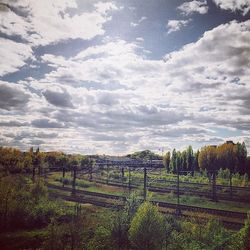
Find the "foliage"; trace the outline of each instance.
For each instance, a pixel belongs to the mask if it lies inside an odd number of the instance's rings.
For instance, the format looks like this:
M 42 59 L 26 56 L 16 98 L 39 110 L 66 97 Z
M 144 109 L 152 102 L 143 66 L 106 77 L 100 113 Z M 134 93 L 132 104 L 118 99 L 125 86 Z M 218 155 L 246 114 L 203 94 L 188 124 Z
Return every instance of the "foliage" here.
M 11 230 L 21 228 L 25 228 L 41 226 L 48 224 L 51 216 L 60 215 L 61 210 L 59 204 L 56 202 L 48 200 L 47 189 L 43 181 L 42 180 L 38 180 L 34 183 L 31 182 L 29 178 L 18 175 L 19 176 L 10 176 L 4 177 L 0 179 L 0 220 L 4 230 Z
M 163 164 L 167 171 L 168 172 L 170 172 L 170 167 L 171 153 L 168 151 L 163 157 Z
M 172 230 L 168 246 L 168 249 L 189 249 L 187 250 L 200 249 L 206 250 L 215 249 L 223 249 L 222 247 L 229 238 L 230 237 L 230 233 L 224 229 L 220 223 L 214 219 L 210 219 L 207 223 L 198 218 L 196 219 L 186 220 L 180 224 L 181 228 L 179 228 Z
M 127 155 L 127 157 L 134 159 L 149 160 L 160 160 L 163 158 L 160 155 L 156 154 L 149 150 L 145 150 L 143 151 L 135 152 L 132 154 Z
M 154 249 L 160 249 L 165 239 L 165 235 L 164 218 L 158 211 L 157 207 L 148 202 L 144 202 L 139 208 L 132 220 L 131 225 L 129 231 L 129 235 L 132 245 L 134 249 L 147 249 L 145 250 Z
M 88 249 L 95 250 L 109 250 L 114 249 L 111 240 L 110 242 L 111 234 L 111 233 L 109 229 L 108 229 L 103 226 L 98 226 L 95 231 L 94 238 L 91 240 L 90 241 L 88 245 Z
M 224 249 L 229 250 L 239 250 L 237 249 L 244 250 L 248 250 L 250 245 L 250 212 L 248 212 L 248 217 L 243 228 L 239 231 L 238 232 L 233 234 L 231 238 L 224 244 Z

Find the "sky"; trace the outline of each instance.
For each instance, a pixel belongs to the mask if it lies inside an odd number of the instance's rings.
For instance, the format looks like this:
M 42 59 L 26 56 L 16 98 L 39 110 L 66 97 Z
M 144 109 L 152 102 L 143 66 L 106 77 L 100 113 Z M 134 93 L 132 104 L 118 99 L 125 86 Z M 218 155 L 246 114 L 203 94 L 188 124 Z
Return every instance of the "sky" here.
M 62 151 L 68 153 L 96 154 L 113 154 L 120 155 L 146 149 L 161 153 L 176 148 L 181 150 L 190 145 L 197 149 L 205 145 L 221 144 L 227 140 L 245 142 L 250 152 L 250 0 L 193 0 L 189 1 L 169 0 L 115 0 L 111 1 L 91 0 L 0 0 L 0 146 L 17 147 L 24 151 L 33 146 L 45 151 Z

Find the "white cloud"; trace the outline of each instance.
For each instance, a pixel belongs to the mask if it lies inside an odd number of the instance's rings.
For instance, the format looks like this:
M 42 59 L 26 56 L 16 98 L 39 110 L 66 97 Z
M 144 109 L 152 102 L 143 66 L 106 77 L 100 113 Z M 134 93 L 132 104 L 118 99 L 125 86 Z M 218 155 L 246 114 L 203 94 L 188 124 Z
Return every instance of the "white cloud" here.
M 99 2 L 94 5 L 96 8 L 97 12 L 101 13 L 102 14 L 107 14 L 108 11 L 117 10 L 118 10 L 118 8 L 114 3 L 110 2 Z
M 136 41 L 140 42 L 144 42 L 144 39 L 142 37 L 138 37 L 137 36 Z
M 4 141 L 6 145 L 19 145 L 26 148 L 34 144 L 39 144 L 47 150 L 62 150 L 70 152 L 93 153 L 97 152 L 102 153 L 127 152 L 144 148 L 156 149 L 162 146 L 169 148 L 192 144 L 196 140 L 198 146 L 207 143 L 221 143 L 224 138 L 217 135 L 210 127 L 225 127 L 243 131 L 245 139 L 249 137 L 250 120 L 249 105 L 250 91 L 249 87 L 250 77 L 250 60 L 248 56 L 250 40 L 250 21 L 239 23 L 235 21 L 230 23 L 221 25 L 205 33 L 198 41 L 188 44 L 178 51 L 167 54 L 164 60 L 153 60 L 146 57 L 140 38 L 133 42 L 110 38 L 97 45 L 84 49 L 76 55 L 69 58 L 48 54 L 42 56 L 43 63 L 52 66 L 53 70 L 38 81 L 31 77 L 12 86 L 18 97 L 17 107 L 25 107 L 25 113 L 16 115 L 13 122 L 13 116 L 0 115 L 0 119 L 6 121 L 0 123 L 1 129 L 0 144 Z M 45 140 L 37 134 L 45 129 L 49 133 L 56 135 L 49 140 Z M 4 102 L 4 112 L 8 112 L 8 108 L 14 110 L 12 102 Z M 32 49 L 27 56 L 20 57 L 22 62 L 32 57 Z M 32 140 L 24 134 L 29 130 L 36 140 Z M 10 131 L 8 126 L 12 126 L 15 136 L 5 135 Z M 109 8 L 99 7 L 98 12 L 108 12 Z M 14 63 L 15 71 L 21 64 Z M 20 49 L 14 53 L 20 56 Z M 27 97 L 22 92 L 30 96 L 27 103 Z M 172 23 L 172 28 L 179 26 Z M 243 137 L 235 136 L 235 140 Z M 23 91 L 18 91 L 18 85 Z
M 202 75 L 211 79 L 228 77 L 232 80 L 238 76 L 243 80 L 248 75 L 250 63 L 248 55 L 250 40 L 249 30 L 250 24 L 250 20 L 241 23 L 234 21 L 230 23 L 221 25 L 211 30 L 204 33 L 203 37 L 196 42 L 184 46 L 182 50 L 168 54 L 166 57 L 167 62 L 169 66 L 173 67 L 177 65 L 186 69 L 194 70 L 194 73 Z M 208 78 L 206 82 L 210 82 Z
M 188 25 L 189 22 L 190 24 L 191 19 L 187 19 L 189 20 L 168 20 L 167 26 L 168 30 L 168 34 L 172 33 L 173 32 L 178 31 L 182 28 Z
M 2 32 L 4 34 L 11 36 L 13 35 L 23 37 L 25 40 L 28 36 L 28 34 L 30 30 L 30 24 L 29 24 L 27 19 L 20 16 L 6 7 L 6 9 L 5 10 L 0 12 L 1 13 L 0 18 L 0 32 Z
M 249 12 L 250 8 L 250 0 L 213 0 L 217 6 L 218 5 L 221 9 L 228 10 L 229 10 L 233 12 L 239 11 L 242 12 L 243 15 L 245 15 Z
M 26 44 L 20 43 L 15 42 L 11 40 L 3 38 L 0 38 L 0 56 L 1 54 L 0 61 L 0 76 L 17 71 L 20 68 L 25 65 L 25 61 L 29 59 L 34 60 L 33 52 L 30 46 Z
M 137 26 L 145 20 L 147 20 L 147 17 L 143 16 L 136 22 L 132 22 L 131 21 L 130 26 L 135 27 Z
M 9 35 L 18 35 L 29 42 L 33 46 L 46 45 L 52 43 L 57 43 L 64 40 L 80 38 L 86 40 L 91 39 L 98 35 L 103 35 L 105 32 L 103 28 L 103 24 L 111 19 L 110 11 L 119 10 L 113 3 L 109 2 L 104 3 L 100 2 L 94 5 L 95 9 L 90 12 L 86 12 L 82 11 L 78 14 L 70 15 L 67 11 L 68 8 L 77 9 L 78 7 L 77 2 L 73 0 L 56 0 L 52 1 L 48 0 L 38 1 L 34 1 L 28 0 L 23 2 L 21 1 L 11 2 L 3 0 L 8 4 L 27 12 L 27 17 L 19 16 L 10 10 L 2 13 L 1 20 L 0 30 Z
M 194 13 L 205 14 L 208 12 L 208 8 L 207 1 L 205 0 L 192 0 L 194 1 L 185 2 L 178 7 L 177 9 L 181 11 L 183 15 L 189 15 Z
M 88 41 L 98 35 L 102 35 L 106 32 L 103 28 L 103 24 L 111 19 L 110 12 L 118 10 L 115 4 L 110 2 L 99 2 L 94 5 L 94 10 L 87 12 L 80 10 L 78 14 L 71 15 L 68 11 L 69 8 L 75 10 L 78 8 L 77 2 L 73 0 L 59 0 L 49 1 L 51 0 L 35 1 L 30 0 L 22 1 L 11 1 L 3 0 L 2 3 L 5 7 L 4 11 L 1 11 L 0 20 L 0 31 L 8 37 L 18 37 L 18 42 L 5 38 L 0 38 L 0 50 L 1 54 L 0 63 L 0 76 L 15 72 L 21 67 L 25 65 L 27 59 L 35 59 L 32 55 L 32 47 L 53 44 L 70 39 L 75 39 L 80 38 Z M 32 67 L 36 67 L 35 65 L 31 66 Z

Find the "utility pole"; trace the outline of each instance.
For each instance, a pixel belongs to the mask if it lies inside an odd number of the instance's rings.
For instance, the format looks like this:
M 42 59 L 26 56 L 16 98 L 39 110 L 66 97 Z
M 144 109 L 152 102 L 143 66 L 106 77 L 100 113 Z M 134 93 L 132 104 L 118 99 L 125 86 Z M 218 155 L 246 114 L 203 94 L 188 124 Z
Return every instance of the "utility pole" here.
M 147 194 L 147 188 L 146 190 L 147 186 L 147 171 L 145 166 L 144 169 L 144 200 L 146 200 Z
M 89 176 L 89 181 L 92 181 L 93 176 L 92 178 L 93 166 L 93 162 L 91 158 L 91 156 L 89 156 L 87 160 L 88 171 L 89 173 L 88 172 Z
M 106 163 L 107 177 L 106 182 L 108 185 L 109 181 L 109 166 L 107 161 L 106 159 Z
M 76 174 L 77 166 L 74 165 L 73 168 L 73 174 L 72 189 L 72 195 L 75 195 L 76 191 Z
M 122 187 L 124 184 L 124 168 L 122 166 L 121 170 L 121 174 L 122 182 Z
M 211 174 L 213 174 L 212 189 L 213 201 L 217 201 L 215 202 L 219 201 L 217 200 L 216 187 L 216 171 L 212 171 L 214 172 Z
M 63 165 L 62 172 L 62 184 L 64 188 L 64 184 L 65 172 L 65 167 Z
M 180 203 L 179 194 L 180 196 L 179 191 L 179 166 L 177 165 L 177 161 L 176 159 L 177 174 L 177 207 L 176 214 L 179 215 L 181 214 L 180 205 Z
M 131 191 L 131 174 L 130 165 L 128 171 L 129 169 L 129 183 L 128 181 L 129 187 L 129 195 Z

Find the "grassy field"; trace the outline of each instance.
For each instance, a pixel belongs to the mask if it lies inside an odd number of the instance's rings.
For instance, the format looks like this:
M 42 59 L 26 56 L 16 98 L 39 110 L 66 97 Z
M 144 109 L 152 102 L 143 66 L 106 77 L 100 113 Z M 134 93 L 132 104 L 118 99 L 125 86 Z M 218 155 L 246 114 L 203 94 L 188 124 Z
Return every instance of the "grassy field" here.
M 227 201 L 221 201 L 215 202 L 207 198 L 200 197 L 192 195 L 180 195 L 180 203 L 184 205 L 189 205 L 203 207 L 208 208 L 221 209 L 225 210 L 234 211 L 247 212 L 250 208 L 250 203 Z M 122 195 L 128 195 L 129 193 L 127 188 L 117 187 L 104 184 L 96 183 L 92 181 L 77 179 L 76 182 L 77 189 L 109 194 Z M 172 203 L 177 203 L 177 196 L 173 192 L 165 193 L 147 192 L 148 198 L 154 200 L 167 202 Z M 61 180 L 61 173 L 55 173 L 49 177 L 49 182 L 58 185 L 62 185 Z M 65 178 L 68 184 L 64 186 L 71 187 L 70 180 L 71 182 L 71 177 L 68 172 Z M 143 190 L 143 186 L 138 187 L 138 193 L 142 196 Z

